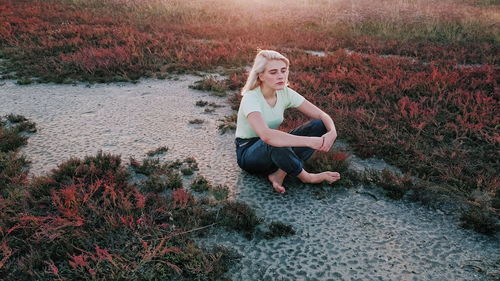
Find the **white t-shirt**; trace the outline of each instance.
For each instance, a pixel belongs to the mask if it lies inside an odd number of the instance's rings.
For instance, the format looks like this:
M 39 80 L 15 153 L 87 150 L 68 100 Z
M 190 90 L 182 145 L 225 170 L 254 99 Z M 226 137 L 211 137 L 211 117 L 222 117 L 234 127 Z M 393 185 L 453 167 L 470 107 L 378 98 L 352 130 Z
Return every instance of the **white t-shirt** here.
M 305 98 L 293 90 L 287 87 L 281 90 L 276 90 L 277 98 L 276 104 L 272 107 L 267 103 L 259 87 L 247 92 L 243 96 L 240 105 L 237 118 L 237 126 L 235 136 L 238 138 L 246 138 L 259 137 L 248 122 L 247 117 L 250 112 L 260 112 L 265 122 L 270 129 L 277 129 L 282 122 L 285 109 L 292 107 L 299 107 L 305 99 Z

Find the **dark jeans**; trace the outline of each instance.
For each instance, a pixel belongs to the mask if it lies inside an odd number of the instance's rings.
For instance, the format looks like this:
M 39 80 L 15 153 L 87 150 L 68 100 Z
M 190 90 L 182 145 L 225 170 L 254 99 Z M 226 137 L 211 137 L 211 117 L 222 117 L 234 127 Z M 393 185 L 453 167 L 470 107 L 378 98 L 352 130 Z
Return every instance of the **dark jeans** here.
M 272 173 L 279 169 L 285 171 L 288 175 L 297 176 L 303 169 L 303 162 L 310 158 L 315 150 L 308 147 L 274 147 L 262 141 L 258 136 L 254 138 L 246 139 L 236 138 L 235 142 L 236 146 L 237 160 L 239 166 L 244 170 L 250 173 L 267 175 Z M 326 133 L 326 128 L 321 120 L 314 120 L 308 123 L 290 131 L 290 134 L 302 136 L 314 136 L 319 137 Z

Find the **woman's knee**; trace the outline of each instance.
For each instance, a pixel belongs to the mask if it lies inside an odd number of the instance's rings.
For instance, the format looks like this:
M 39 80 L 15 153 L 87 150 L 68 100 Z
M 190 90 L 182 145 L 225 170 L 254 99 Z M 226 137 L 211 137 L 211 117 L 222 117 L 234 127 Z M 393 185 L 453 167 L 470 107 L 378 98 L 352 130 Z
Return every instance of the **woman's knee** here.
M 238 166 L 239 164 L 240 168 L 252 174 L 262 174 L 266 173 L 270 170 L 276 169 L 276 168 L 271 159 L 265 159 L 253 157 L 249 157 L 247 158 L 243 158 L 238 161 Z
M 291 147 L 272 147 L 271 145 L 270 150 L 270 154 L 271 158 L 275 164 L 280 162 L 283 163 L 289 162 L 296 158 L 297 158 L 297 156 Z
M 325 126 L 323 121 L 321 120 L 314 120 L 310 122 L 314 132 L 318 134 L 315 135 L 320 136 L 326 133 L 327 131 L 326 126 Z
M 301 172 L 303 168 L 303 164 L 301 159 L 295 154 L 294 150 L 290 147 L 273 147 L 271 151 L 271 157 L 273 162 L 276 166 L 284 171 L 289 175 L 293 176 L 297 176 Z
M 270 146 L 271 155 L 272 154 L 285 154 L 294 153 L 292 148 L 287 146 L 288 147 L 280 147 Z

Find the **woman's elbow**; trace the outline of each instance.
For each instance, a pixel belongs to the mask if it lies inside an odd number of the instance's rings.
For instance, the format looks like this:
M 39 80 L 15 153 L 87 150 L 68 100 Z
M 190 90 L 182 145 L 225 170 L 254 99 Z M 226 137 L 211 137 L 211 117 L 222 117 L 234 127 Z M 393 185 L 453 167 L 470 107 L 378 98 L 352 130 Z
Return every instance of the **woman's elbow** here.
M 320 115 L 319 113 L 319 118 L 317 119 L 324 120 L 332 117 L 329 116 L 331 115 L 329 115 L 323 111 L 321 111 Z
M 267 144 L 270 144 L 271 146 L 271 141 L 272 141 L 270 136 L 266 135 L 262 135 L 261 138 L 261 140 Z
M 258 135 L 264 143 L 265 142 L 267 144 L 272 145 L 272 141 L 271 132 L 270 130 L 267 130 Z

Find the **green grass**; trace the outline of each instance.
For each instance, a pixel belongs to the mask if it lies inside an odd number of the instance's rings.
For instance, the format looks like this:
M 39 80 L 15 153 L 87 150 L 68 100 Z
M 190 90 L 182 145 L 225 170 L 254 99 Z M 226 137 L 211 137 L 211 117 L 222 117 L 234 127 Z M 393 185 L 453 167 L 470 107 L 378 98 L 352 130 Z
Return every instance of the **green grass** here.
M 278 237 L 288 237 L 296 234 L 296 232 L 291 225 L 281 222 L 277 221 L 279 222 L 272 222 L 268 227 L 269 229 L 270 230 L 264 233 L 264 238 L 267 239 L 272 239 Z
M 186 167 L 188 168 L 182 168 L 181 171 L 182 174 L 188 176 L 194 174 L 194 172 L 192 168 Z
M 460 42 L 466 43 L 469 42 L 489 42 L 495 44 L 500 43 L 500 35 L 491 29 L 485 29 L 485 24 L 478 19 L 467 19 L 458 21 L 454 20 L 449 21 L 431 18 L 423 18 L 406 21 L 402 19 L 388 19 L 379 18 L 375 19 L 367 19 L 360 22 L 350 23 L 346 23 L 349 29 L 349 36 L 371 36 L 382 39 L 387 40 L 416 41 L 427 41 L 442 44 L 448 44 Z
M 203 107 L 207 105 L 209 103 L 206 101 L 200 100 L 196 102 L 196 106 Z
M 30 78 L 20 78 L 22 79 L 18 79 L 16 83 L 16 84 L 21 85 L 29 85 L 33 83 L 33 80 Z
M 10 114 L 4 117 L 0 117 L 0 152 L 4 152 L 15 151 L 20 147 L 26 144 L 28 137 L 24 134 L 29 133 L 36 133 L 36 128 L 35 123 L 28 120 L 24 117 L 19 115 Z
M 219 212 L 220 224 L 234 230 L 243 232 L 248 239 L 252 238 L 254 234 L 256 227 L 261 221 L 257 216 L 254 209 L 253 209 L 246 204 L 242 202 L 234 201 L 230 201 L 223 203 L 222 207 Z
M 189 124 L 203 124 L 205 121 L 202 119 L 201 119 L 196 118 L 196 119 L 191 120 L 190 119 Z
M 213 76 L 208 76 L 201 79 L 203 80 L 196 81 L 194 85 L 190 85 L 189 87 L 193 89 L 210 92 L 214 95 L 221 97 L 225 97 L 226 95 L 226 90 L 227 92 L 230 88 L 226 85 L 224 80 L 219 80 Z
M 219 122 L 218 129 L 221 135 L 227 132 L 228 131 L 232 131 L 236 130 L 236 128 L 237 114 L 235 113 L 232 114 L 224 117 L 224 119 L 219 119 L 218 121 L 222 122 L 220 124 Z
M 202 192 L 207 191 L 213 186 L 206 180 L 206 178 L 202 176 L 197 176 L 193 181 L 191 185 L 191 190 L 198 192 Z
M 218 185 L 214 187 L 213 187 L 210 189 L 212 194 L 216 200 L 220 201 L 225 200 L 228 198 L 230 192 L 228 187 L 224 185 Z
M 493 213 L 486 212 L 481 207 L 471 206 L 464 210 L 463 210 L 460 218 L 462 227 L 475 230 L 477 232 L 488 235 L 492 235 L 496 233 L 500 230 L 500 224 L 498 224 L 498 219 Z
M 168 147 L 164 146 L 160 146 L 162 147 L 158 147 L 157 149 L 153 150 L 147 152 L 146 155 L 150 157 L 155 156 L 157 155 L 166 153 L 168 151 Z

